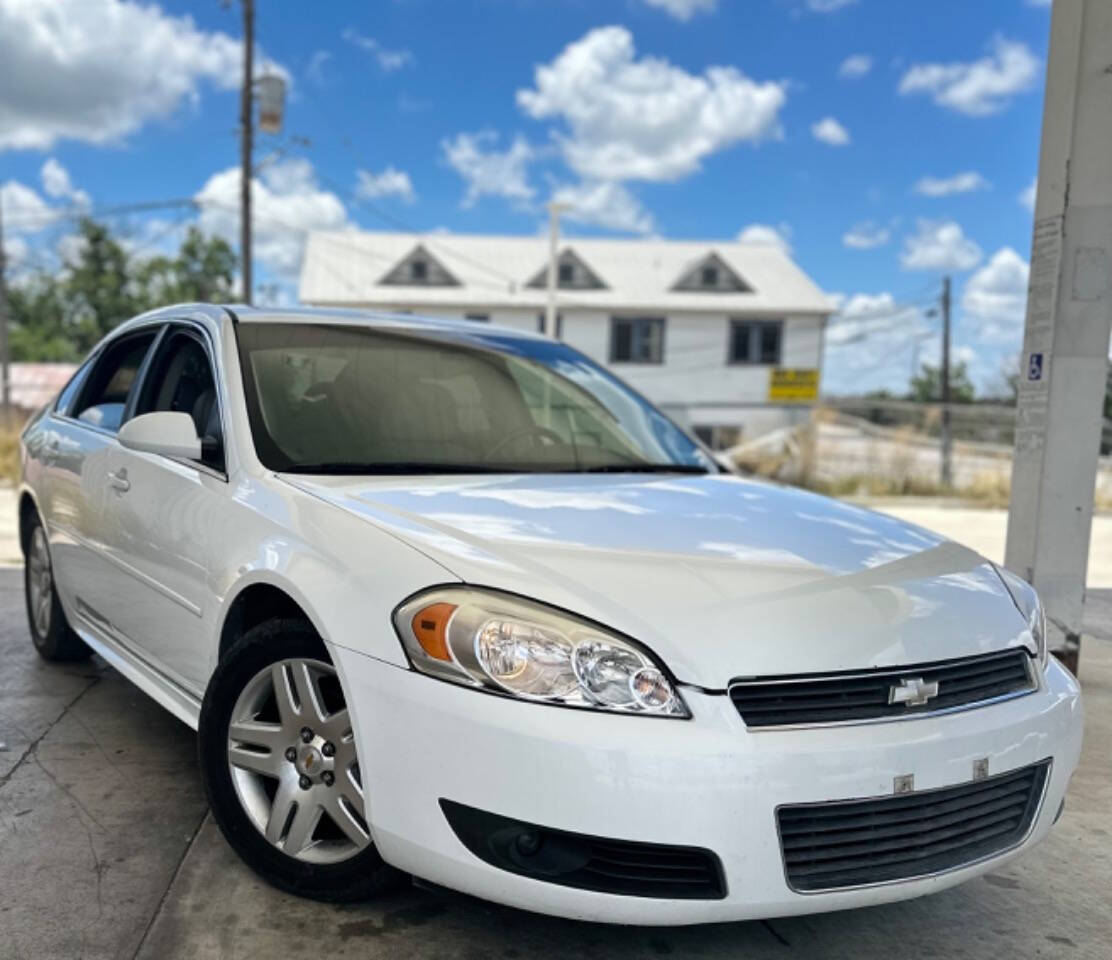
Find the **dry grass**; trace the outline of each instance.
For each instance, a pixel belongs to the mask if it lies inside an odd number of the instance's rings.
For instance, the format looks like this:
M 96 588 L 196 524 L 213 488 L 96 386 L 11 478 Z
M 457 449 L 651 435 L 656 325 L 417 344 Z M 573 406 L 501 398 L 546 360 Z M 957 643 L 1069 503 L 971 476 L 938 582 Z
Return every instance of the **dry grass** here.
M 19 454 L 19 435 L 23 425 L 22 419 L 14 420 L 6 424 L 0 422 L 0 484 L 12 485 L 18 481 L 20 469 Z

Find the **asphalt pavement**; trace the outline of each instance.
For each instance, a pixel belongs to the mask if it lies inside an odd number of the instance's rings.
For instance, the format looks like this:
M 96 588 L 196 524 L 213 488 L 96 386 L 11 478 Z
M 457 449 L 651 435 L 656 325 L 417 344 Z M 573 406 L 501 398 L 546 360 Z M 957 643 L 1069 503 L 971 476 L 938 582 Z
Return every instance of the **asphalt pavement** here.
M 916 901 L 811 917 L 687 928 L 627 928 L 552 919 L 493 905 L 446 891 L 411 888 L 374 903 L 333 907 L 290 897 L 267 886 L 238 861 L 207 814 L 196 763 L 194 734 L 98 659 L 74 667 L 43 664 L 33 651 L 24 621 L 20 570 L 0 570 L 0 957 L 4 960 L 139 958 L 149 960 L 301 957 L 484 960 L 522 958 L 853 958 L 1109 958 L 1112 954 L 1112 775 L 1107 744 L 1112 741 L 1112 591 L 1094 591 L 1080 665 L 1086 698 L 1086 747 L 1062 819 L 1049 839 L 1020 861 L 956 888 Z

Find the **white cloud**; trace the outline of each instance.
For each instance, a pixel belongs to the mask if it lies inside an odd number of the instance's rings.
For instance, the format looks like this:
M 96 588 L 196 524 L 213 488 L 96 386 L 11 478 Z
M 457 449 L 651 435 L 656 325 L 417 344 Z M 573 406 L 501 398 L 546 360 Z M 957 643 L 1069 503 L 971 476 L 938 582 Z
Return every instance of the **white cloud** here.
M 919 307 L 902 303 L 888 291 L 874 294 L 862 293 L 839 297 L 840 309 L 830 322 L 826 333 L 827 355 L 823 373 L 824 389 L 833 394 L 858 394 L 882 387 L 898 391 L 906 388 L 913 358 L 926 354 L 931 331 Z
M 869 73 L 873 65 L 873 58 L 865 54 L 856 54 L 847 57 L 839 66 L 838 75 L 844 78 L 854 79 L 862 77 Z
M 614 231 L 639 234 L 651 233 L 654 229 L 654 221 L 652 216 L 629 190 L 619 183 L 612 181 L 599 181 L 559 187 L 553 192 L 552 201 L 570 206 L 562 215 L 568 220 L 595 225 Z
M 946 178 L 926 176 L 917 181 L 913 188 L 916 193 L 935 198 L 976 191 L 990 188 L 991 184 L 977 171 L 963 171 Z
M 963 271 L 973 268 L 982 258 L 981 248 L 973 241 L 966 237 L 960 225 L 952 221 L 919 220 L 917 226 L 917 232 L 905 238 L 904 250 L 901 256 L 901 263 L 904 269 L 934 271 Z
M 698 13 L 709 13 L 714 11 L 717 5 L 717 0 L 642 0 L 646 5 L 663 10 L 678 20 L 686 22 Z
M 377 174 L 361 169 L 357 171 L 357 181 L 356 192 L 358 196 L 371 199 L 387 196 L 396 196 L 407 202 L 412 202 L 417 198 L 409 174 L 388 165 L 381 173 Z
M 225 33 L 199 30 L 189 16 L 169 16 L 157 6 L 117 0 L 92 0 L 63 4 L 0 0 L 0 149 L 47 149 L 62 138 L 98 144 L 118 141 L 151 120 L 166 117 L 184 103 L 195 103 L 204 82 L 228 90 L 240 83 L 241 43 Z
M 305 71 L 307 77 L 318 86 L 324 86 L 327 81 L 326 72 L 325 68 L 333 56 L 329 50 L 319 49 L 312 54 Z
M 904 95 L 922 93 L 928 94 L 940 106 L 971 116 L 983 116 L 1001 111 L 1009 104 L 1012 97 L 1032 88 L 1038 79 L 1040 61 L 1024 43 L 997 37 L 991 42 L 989 55 L 973 62 L 931 63 L 915 64 L 906 71 L 899 84 L 899 92 Z
M 961 305 L 966 317 L 977 321 L 977 337 L 984 342 L 998 344 L 1017 344 L 1021 338 L 1025 316 L 1029 270 L 1029 264 L 1013 248 L 1005 247 L 997 251 L 988 262 L 969 277 L 962 294 Z
M 90 200 L 89 195 L 83 190 L 78 189 L 73 186 L 69 173 L 54 157 L 50 157 L 44 163 L 40 172 L 40 177 L 45 193 L 51 197 L 68 200 L 73 205 L 79 207 L 88 207 Z
M 369 53 L 383 72 L 393 72 L 413 63 L 415 58 L 409 49 L 401 49 L 395 50 L 385 47 L 374 38 L 362 34 L 353 28 L 346 28 L 342 34 L 343 39 Z
M 500 196 L 522 204 L 528 203 L 534 195 L 534 190 L 528 181 L 527 168 L 534 155 L 534 150 L 523 137 L 517 136 L 507 150 L 487 149 L 499 139 L 495 132 L 488 130 L 475 133 L 459 133 L 452 139 L 442 140 L 441 147 L 447 162 L 468 184 L 462 205 L 469 208 L 483 195 Z
M 756 142 L 781 135 L 779 113 L 786 100 L 786 85 L 775 82 L 756 83 L 734 67 L 714 66 L 695 76 L 661 58 L 645 57 L 636 61 L 632 34 L 621 26 L 597 28 L 571 44 L 550 63 L 535 68 L 535 88 L 517 91 L 517 104 L 533 118 L 562 117 L 571 132 L 556 135 L 568 164 L 587 180 L 636 179 L 655 181 L 674 180 L 697 171 L 704 157 L 740 141 Z
M 806 5 L 808 9 L 814 12 L 823 13 L 833 12 L 852 5 L 858 2 L 858 0 L 806 0 Z
M 336 195 L 319 187 L 311 163 L 301 158 L 292 158 L 266 166 L 252 182 L 254 241 L 254 256 L 265 268 L 282 279 L 295 280 L 300 266 L 307 232 L 312 229 L 335 230 L 349 226 L 344 205 Z M 221 236 L 238 247 L 240 175 L 239 167 L 232 167 L 212 175 L 195 197 L 200 208 L 199 225 L 207 232 Z
M 778 226 L 760 223 L 753 223 L 743 228 L 737 235 L 737 242 L 753 246 L 775 247 L 790 256 L 792 251 L 791 242 L 792 231 L 790 226 L 782 223 Z
M 892 236 L 889 228 L 871 221 L 856 224 L 843 235 L 843 244 L 852 249 L 872 249 L 887 244 Z
M 848 132 L 836 118 L 828 116 L 811 125 L 811 132 L 815 139 L 832 146 L 844 146 L 849 144 L 851 139 Z
M 54 222 L 56 215 L 44 198 L 34 189 L 14 180 L 10 180 L 0 186 L 0 202 L 3 206 L 5 234 L 31 233 L 39 231 Z
M 1021 205 L 1033 212 L 1036 204 L 1038 179 L 1036 175 L 1032 180 L 1028 186 L 1021 191 L 1017 198 Z

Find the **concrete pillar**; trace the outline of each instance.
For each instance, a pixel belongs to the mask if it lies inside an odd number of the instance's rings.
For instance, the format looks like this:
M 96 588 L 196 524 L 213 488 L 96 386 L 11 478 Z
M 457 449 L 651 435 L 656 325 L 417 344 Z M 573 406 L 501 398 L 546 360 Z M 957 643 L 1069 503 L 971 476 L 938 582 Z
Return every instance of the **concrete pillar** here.
M 1080 636 L 1112 312 L 1112 4 L 1106 0 L 1057 0 L 1053 8 L 1029 287 L 1017 413 L 1015 451 L 1005 565 L 1032 583 L 1043 598 L 1050 625 L 1050 642 L 1075 669 Z

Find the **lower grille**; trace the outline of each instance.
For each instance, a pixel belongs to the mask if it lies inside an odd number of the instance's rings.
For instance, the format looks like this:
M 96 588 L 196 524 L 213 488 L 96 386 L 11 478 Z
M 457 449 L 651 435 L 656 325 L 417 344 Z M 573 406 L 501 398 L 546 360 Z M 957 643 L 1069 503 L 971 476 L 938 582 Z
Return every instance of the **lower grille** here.
M 776 811 L 788 886 L 799 892 L 813 892 L 911 879 L 954 869 L 1002 852 L 1019 844 L 1029 831 L 1039 808 L 1050 766 L 1049 759 L 1023 769 L 957 786 L 873 799 L 784 806 Z
M 857 672 L 741 680 L 730 684 L 729 695 L 747 727 L 814 725 L 900 718 L 971 706 L 1032 691 L 1037 688 L 1030 668 L 1031 656 L 1024 647 L 997 653 L 946 661 Z M 921 704 L 910 705 L 894 699 L 894 691 L 913 678 L 926 685 L 938 684 L 933 696 Z
M 570 887 L 620 895 L 673 899 L 723 899 L 727 893 L 720 861 L 711 851 L 699 848 L 618 840 L 556 830 L 512 819 L 441 798 L 440 805 L 454 832 L 468 850 L 485 862 L 509 872 Z

